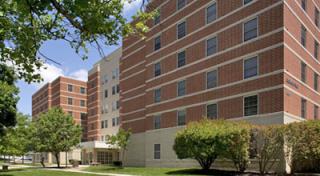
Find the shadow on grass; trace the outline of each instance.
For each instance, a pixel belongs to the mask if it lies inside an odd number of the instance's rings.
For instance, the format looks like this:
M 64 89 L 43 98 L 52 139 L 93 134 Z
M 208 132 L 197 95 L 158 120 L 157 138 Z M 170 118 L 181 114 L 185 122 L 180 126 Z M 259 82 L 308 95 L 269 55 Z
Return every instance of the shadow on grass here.
M 9 173 L 12 172 L 23 172 L 26 170 L 24 169 L 11 169 L 13 170 L 6 171 L 0 170 L 0 176 L 13 176 L 13 175 Z
M 235 176 L 249 175 L 251 176 L 258 175 L 260 174 L 252 173 L 241 173 L 234 171 L 230 171 L 220 170 L 212 169 L 207 171 L 199 169 L 181 169 L 183 170 L 171 171 L 165 173 L 168 175 L 198 175 L 215 176 Z

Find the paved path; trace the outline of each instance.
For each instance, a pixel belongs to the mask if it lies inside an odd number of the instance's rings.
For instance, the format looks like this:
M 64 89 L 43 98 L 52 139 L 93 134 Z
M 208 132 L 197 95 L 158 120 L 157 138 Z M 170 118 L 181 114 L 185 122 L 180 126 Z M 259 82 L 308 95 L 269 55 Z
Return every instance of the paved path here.
M 59 171 L 70 172 L 76 173 L 91 174 L 96 175 L 111 176 L 134 176 L 132 175 L 122 174 L 106 173 L 91 172 L 83 171 L 78 168 L 63 169 L 51 168 L 46 168 L 44 169 L 51 170 Z

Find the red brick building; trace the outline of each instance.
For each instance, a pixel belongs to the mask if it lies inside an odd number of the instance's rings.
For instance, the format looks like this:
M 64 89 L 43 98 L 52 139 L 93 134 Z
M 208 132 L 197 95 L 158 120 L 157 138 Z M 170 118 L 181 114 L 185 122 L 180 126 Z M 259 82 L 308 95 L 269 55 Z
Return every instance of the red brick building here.
M 53 107 L 59 107 L 63 109 L 67 113 L 71 114 L 76 122 L 82 126 L 83 130 L 83 135 L 82 139 L 83 141 L 87 140 L 87 83 L 85 82 L 65 77 L 59 77 L 50 83 L 46 84 L 35 93 L 32 96 L 32 117 L 37 118 L 38 113 L 46 112 Z
M 120 65 L 120 115 L 122 126 L 126 129 L 131 129 L 133 133 L 127 156 L 127 165 L 152 166 L 162 166 L 193 165 L 189 160 L 181 161 L 177 159 L 172 148 L 175 133 L 189 122 L 204 118 L 219 119 L 245 120 L 259 124 L 280 124 L 307 119 L 319 119 L 320 94 L 318 89 L 320 71 L 319 50 L 320 35 L 319 22 L 320 0 L 204 0 L 153 0 L 149 5 L 158 9 L 160 14 L 154 20 L 149 22 L 150 30 L 144 39 L 133 36 L 123 39 L 123 53 Z

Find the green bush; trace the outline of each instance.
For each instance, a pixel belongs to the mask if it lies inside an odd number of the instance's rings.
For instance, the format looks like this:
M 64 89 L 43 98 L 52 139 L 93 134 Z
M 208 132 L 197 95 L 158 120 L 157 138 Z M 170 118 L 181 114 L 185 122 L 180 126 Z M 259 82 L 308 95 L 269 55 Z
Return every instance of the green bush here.
M 259 166 L 259 171 L 261 175 L 263 175 L 269 172 L 272 168 L 283 151 L 284 142 L 283 133 L 283 127 L 285 127 L 280 125 L 278 126 L 258 126 L 252 130 L 251 141 L 252 139 L 252 148 L 255 152 L 255 157 L 257 158 Z
M 219 120 L 214 121 L 208 120 L 202 120 L 204 121 L 190 123 L 185 129 L 177 133 L 173 149 L 176 153 L 179 159 L 191 158 L 197 160 L 203 169 L 209 169 L 215 160 L 218 156 L 230 159 L 233 161 L 235 166 L 238 171 L 243 171 L 246 169 L 248 162 L 248 153 L 250 138 L 250 131 L 248 125 L 243 123 Z
M 305 122 L 293 123 L 290 124 L 285 127 L 285 132 L 286 152 L 286 156 L 293 171 L 320 171 L 317 165 L 320 159 L 320 121 L 303 121 Z

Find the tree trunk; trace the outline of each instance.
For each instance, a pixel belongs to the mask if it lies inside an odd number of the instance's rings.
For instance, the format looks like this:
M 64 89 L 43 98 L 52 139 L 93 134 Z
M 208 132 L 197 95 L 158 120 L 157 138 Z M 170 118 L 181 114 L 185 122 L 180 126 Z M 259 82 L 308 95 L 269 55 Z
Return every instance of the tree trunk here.
M 123 149 L 122 154 L 122 162 L 121 166 L 122 168 L 124 164 L 125 154 L 125 149 Z
M 210 158 L 198 158 L 196 159 L 199 163 L 203 170 L 208 170 L 210 169 L 213 162 L 214 162 L 215 158 L 208 157 Z
M 22 156 L 22 164 L 24 164 L 24 156 Z
M 45 159 L 42 153 L 41 152 L 40 157 L 41 157 L 40 162 L 43 168 L 45 168 L 45 165 L 44 161 Z
M 59 158 L 60 154 L 59 156 L 60 153 L 59 152 L 55 152 L 54 155 L 56 159 L 58 169 L 59 167 L 60 169 L 60 156 Z

